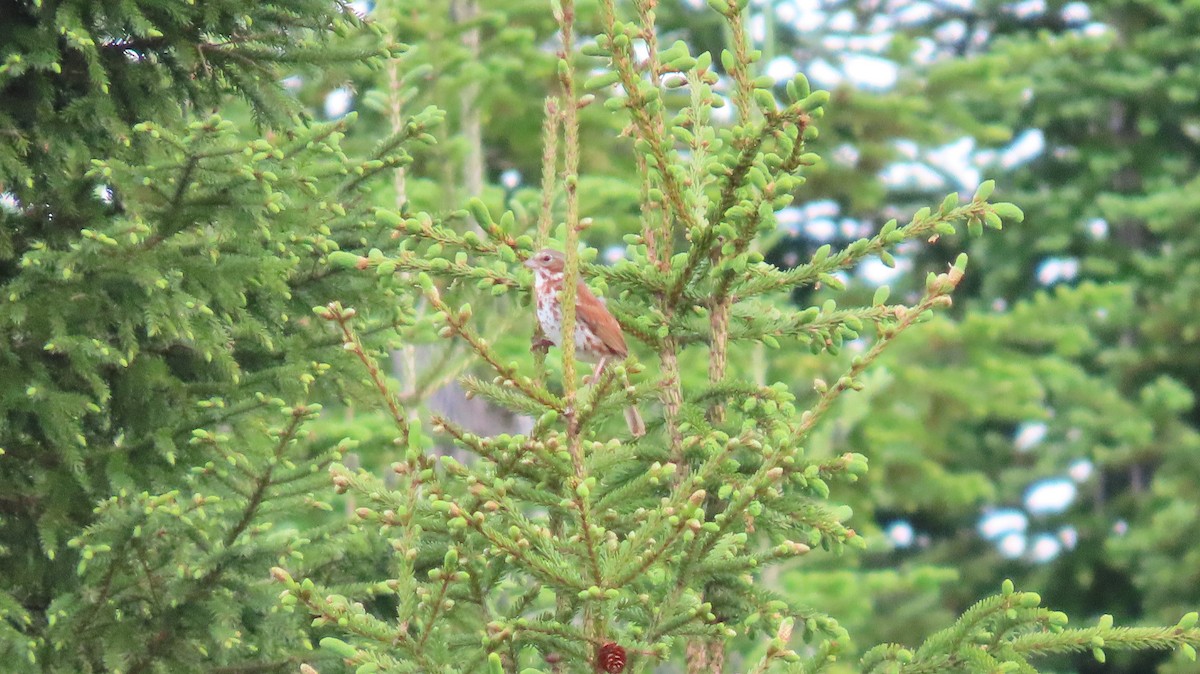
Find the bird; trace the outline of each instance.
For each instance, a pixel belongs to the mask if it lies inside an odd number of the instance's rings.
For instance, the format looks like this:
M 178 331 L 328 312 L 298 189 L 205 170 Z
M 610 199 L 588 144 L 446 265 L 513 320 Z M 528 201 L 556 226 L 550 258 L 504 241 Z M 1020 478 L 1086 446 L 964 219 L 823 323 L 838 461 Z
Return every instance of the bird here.
M 608 362 L 623 360 L 628 356 L 628 349 L 620 326 L 603 302 L 594 295 L 581 278 L 576 291 L 575 354 L 577 359 L 597 364 L 592 379 L 598 379 L 600 373 Z M 565 269 L 565 255 L 561 252 L 546 247 L 530 256 L 523 264 L 534 271 L 534 301 L 537 319 L 545 336 L 546 343 L 534 346 L 561 346 L 563 313 L 561 298 Z M 631 405 L 625 411 L 626 422 L 632 435 L 637 438 L 645 434 L 645 425 L 636 407 Z

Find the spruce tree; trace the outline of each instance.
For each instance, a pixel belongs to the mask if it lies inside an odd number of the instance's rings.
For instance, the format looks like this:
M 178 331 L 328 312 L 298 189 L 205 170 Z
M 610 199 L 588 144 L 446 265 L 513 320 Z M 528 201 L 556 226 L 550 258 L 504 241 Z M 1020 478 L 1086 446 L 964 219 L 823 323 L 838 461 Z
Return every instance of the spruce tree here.
M 753 73 L 760 55 L 746 43 L 744 4 L 710 3 L 732 37 L 727 51 L 692 55 L 686 43 L 658 44 L 654 2 L 637 2 L 625 17 L 611 1 L 599 4 L 600 34 L 576 55 L 575 6 L 568 1 L 555 6 L 560 29 L 557 97 L 546 105 L 542 207 L 535 230 L 514 209 L 497 211 L 478 199 L 446 214 L 379 210 L 375 217 L 395 228 L 397 242 L 365 254 L 331 253 L 329 264 L 419 291 L 439 337 L 468 347 L 480 364 L 462 383 L 471 393 L 536 418 L 528 434 L 480 436 L 447 418 L 433 417 L 432 430 L 470 458 L 432 457 L 415 433 L 403 400 L 381 375 L 380 357 L 355 337 L 374 325 L 361 314 L 370 305 L 333 302 L 315 310 L 343 336 L 348 358 L 362 362 L 404 452 L 386 477 L 340 464 L 330 468 L 335 489 L 354 500 L 356 517 L 387 539 L 394 551 L 389 572 L 373 588 L 390 602 L 334 591 L 283 563 L 271 572 L 286 590 L 284 603 L 316 619 L 323 649 L 360 671 L 642 671 L 671 660 L 693 672 L 826 670 L 849 652 L 849 634 L 819 607 L 800 605 L 763 584 L 765 572 L 781 563 L 862 545 L 849 509 L 830 499 L 866 472 L 866 457 L 845 451 L 810 451 L 809 442 L 822 421 L 842 408 L 842 395 L 869 385 L 869 367 L 910 328 L 950 302 L 950 294 L 963 278 L 965 258 L 927 278 L 921 295 L 893 305 L 882 288 L 866 306 L 795 308 L 785 300 L 792 287 L 817 284 L 840 290 L 838 271 L 874 255 L 889 260 L 896 245 L 1020 221 L 1016 206 L 990 203 L 991 182 L 967 199 L 954 194 L 839 250 L 826 246 L 787 272 L 763 263 L 763 245 L 817 157 L 807 151 L 829 99 L 798 76 L 777 98 L 771 81 Z M 1033 671 L 1030 661 L 1046 654 L 1085 651 L 1102 660 L 1106 649 L 1177 647 L 1194 658 L 1195 613 L 1167 628 L 1117 629 L 1106 616 L 1094 627 L 1064 630 L 1065 615 L 1040 607 L 1040 598 L 1007 585 L 914 649 L 888 644 L 867 651 L 859 671 Z M 483 335 L 508 316 L 533 313 L 522 296 L 530 281 L 518 264 L 547 241 L 567 252 L 567 275 L 607 289 L 607 304 L 635 344 L 635 357 L 582 387 L 570 347 L 542 362 Z M 627 235 L 627 258 L 610 266 L 596 264 L 583 240 L 622 215 L 582 210 L 579 113 L 602 102 L 634 141 L 622 152 L 641 188 L 638 231 Z M 844 362 L 845 371 L 801 394 L 757 378 L 760 347 L 786 346 Z M 634 440 L 619 430 L 620 409 L 634 401 L 654 408 L 648 437 Z M 715 59 L 732 82 L 733 124 L 713 124 Z M 726 665 L 729 652 L 762 643 L 751 662 Z
M 440 112 L 413 113 L 399 130 L 352 158 L 339 145 L 353 117 L 324 123 L 308 118 L 282 82 L 285 75 L 334 64 L 362 64 L 397 55 L 399 48 L 334 2 L 301 0 L 281 3 L 179 3 L 7 2 L 0 5 L 0 533 L 0 650 L 6 671 L 118 672 L 269 671 L 290 668 L 305 644 L 304 624 L 278 614 L 265 569 L 287 557 L 331 581 L 349 568 L 338 559 L 355 545 L 339 522 L 313 516 L 328 507 L 310 491 L 325 465 L 340 457 L 345 445 L 307 440 L 303 424 L 341 389 L 325 361 L 341 344 L 308 316 L 310 308 L 340 293 L 368 292 L 364 284 L 321 263 L 328 251 L 370 244 L 378 233 L 363 226 L 371 182 L 410 159 L 405 148 L 427 141 Z M 401 315 L 379 293 L 375 315 L 385 325 Z

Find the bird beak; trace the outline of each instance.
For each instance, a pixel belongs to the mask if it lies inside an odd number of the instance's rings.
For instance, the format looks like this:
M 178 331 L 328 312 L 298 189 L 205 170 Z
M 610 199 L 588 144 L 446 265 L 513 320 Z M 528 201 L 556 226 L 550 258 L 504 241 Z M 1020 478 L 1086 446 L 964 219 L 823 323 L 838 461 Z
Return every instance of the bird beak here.
M 535 262 L 533 257 L 529 257 L 526 261 L 523 262 L 523 266 L 531 269 L 535 268 Z

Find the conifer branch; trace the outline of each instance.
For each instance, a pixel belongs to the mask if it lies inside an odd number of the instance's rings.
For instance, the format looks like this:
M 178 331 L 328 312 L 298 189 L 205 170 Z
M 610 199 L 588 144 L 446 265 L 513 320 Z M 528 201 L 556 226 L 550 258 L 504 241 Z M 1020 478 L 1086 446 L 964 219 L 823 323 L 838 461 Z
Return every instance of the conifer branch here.
M 795 139 L 786 136 L 791 144 L 790 150 L 786 152 L 773 176 L 773 180 L 762 186 L 752 203 L 745 208 L 746 213 L 739 213 L 741 222 L 736 223 L 736 234 L 728 253 L 723 246 L 722 254 L 729 259 L 736 260 L 745 254 L 756 237 L 764 215 L 764 210 L 775 207 L 784 200 L 791 200 L 787 188 L 794 182 L 790 179 L 801 167 L 816 161 L 812 156 L 803 154 L 805 133 L 812 121 L 806 110 L 796 118 L 794 125 L 786 126 L 779 133 L 795 133 Z M 730 289 L 737 275 L 737 266 L 727 265 L 719 273 L 715 295 L 718 301 L 728 301 Z M 775 117 L 775 112 L 767 112 L 768 118 Z M 723 212 L 728 217 L 732 213 L 728 209 Z
M 459 426 L 440 416 L 435 415 L 431 420 L 435 431 L 447 433 L 462 447 L 495 464 L 497 474 L 504 475 L 516 474 L 534 482 L 545 478 L 547 472 L 556 476 L 569 474 L 571 467 L 567 462 L 559 460 L 552 452 L 538 450 L 535 443 L 517 436 L 512 440 L 521 445 L 519 449 L 510 449 L 505 456 L 501 447 L 487 438 L 480 438 L 467 432 Z M 522 460 L 523 456 L 535 456 L 542 464 L 541 468 L 531 465 Z
M 444 321 L 445 325 L 439 333 L 442 337 L 459 336 L 487 363 L 502 377 L 503 385 L 510 386 L 547 409 L 561 414 L 565 409 L 564 402 L 528 376 L 520 374 L 514 365 L 503 364 L 489 343 L 468 327 L 467 323 L 471 315 L 470 305 L 466 305 L 457 311 L 450 308 L 441 298 L 440 294 L 429 277 L 423 274 L 418 276 L 418 280 L 431 306 L 438 311 L 438 318 Z
M 659 381 L 650 380 L 634 385 L 627 382 L 620 388 L 613 388 L 610 383 L 616 383 L 616 378 L 624 375 L 617 373 L 611 382 L 598 393 L 589 392 L 589 397 L 581 406 L 581 431 L 588 431 L 590 427 L 606 420 L 611 413 L 654 397 L 660 389 Z
M 468 398 L 476 396 L 481 396 L 505 408 L 525 415 L 537 417 L 554 408 L 543 401 L 530 396 L 527 392 L 517 388 L 512 380 L 505 379 L 502 375 L 495 378 L 490 383 L 469 375 L 459 377 L 459 383 L 464 389 Z M 528 378 L 531 386 L 539 385 L 535 379 Z
M 659 57 L 658 38 L 655 22 L 655 8 L 658 0 L 635 0 L 634 5 L 638 17 L 640 30 L 638 36 L 646 43 L 647 52 L 643 66 L 647 72 L 649 81 L 656 88 L 662 85 L 662 64 Z
M 839 252 L 832 253 L 828 247 L 818 250 L 809 263 L 786 271 L 780 271 L 763 266 L 753 270 L 754 274 L 747 282 L 734 284 L 733 292 L 740 299 L 764 293 L 817 282 L 829 283 L 832 279 L 831 272 L 846 268 L 869 255 L 879 255 L 886 264 L 894 264 L 888 250 L 903 241 L 918 238 L 933 238 L 956 233 L 955 223 L 986 221 L 990 227 L 999 228 L 1001 216 L 1019 221 L 1024 216 L 1010 204 L 988 204 L 978 193 L 973 201 L 961 206 L 940 209 L 934 214 L 927 207 L 918 211 L 907 225 L 898 227 L 895 220 L 888 221 L 874 238 L 857 240 Z M 989 186 L 990 180 L 981 189 Z
M 410 428 L 408 419 L 395 393 L 373 358 L 367 354 L 361 342 L 350 326 L 350 322 L 357 313 L 353 308 L 343 308 L 339 302 L 332 302 L 317 313 L 322 319 L 335 322 L 342 334 L 343 348 L 356 356 L 366 369 L 369 377 L 388 409 L 392 419 L 400 433 L 399 439 L 401 446 L 407 447 L 409 443 Z
M 553 206 L 558 170 L 558 142 L 561 114 L 555 98 L 547 96 L 544 103 L 544 116 L 542 128 L 542 147 L 541 203 L 537 225 L 537 234 L 534 247 L 535 251 L 545 246 L 549 238 L 553 223 Z
M 963 277 L 967 260 L 965 255 L 960 255 L 948 272 L 938 275 L 930 274 L 926 284 L 926 294 L 915 306 L 905 309 L 898 307 L 892 308 L 898 322 L 884 331 L 866 353 L 854 358 L 848 371 L 831 387 L 818 385 L 819 398 L 814 406 L 802 414 L 798 424 L 789 424 L 795 442 L 802 441 L 828 411 L 836 399 L 848 389 L 860 390 L 862 384 L 857 380 L 865 371 L 899 335 L 912 326 L 927 312 L 937 307 L 950 305 L 950 292 L 955 289 Z
M 966 262 L 965 256 L 961 256 L 949 272 L 937 276 L 931 275 L 927 282 L 926 295 L 917 305 L 899 315 L 897 324 L 881 334 L 870 350 L 854 359 L 848 371 L 832 387 L 818 382 L 819 397 L 815 405 L 801 415 L 798 423 L 788 420 L 774 423 L 787 430 L 781 433 L 773 433 L 772 437 L 787 438 L 786 443 L 765 454 L 763 462 L 734 494 L 723 511 L 716 529 L 708 533 L 700 551 L 707 552 L 728 529 L 768 488 L 784 479 L 786 474 L 785 460 L 790 458 L 789 448 L 799 446 L 844 391 L 862 386 L 857 379 L 879 356 L 898 335 L 911 326 L 927 311 L 949 303 L 949 295 L 961 280 Z M 692 554 L 688 558 L 693 564 L 702 554 Z M 853 537 L 853 530 L 846 530 L 845 537 Z
M 1200 646 L 1200 629 L 1194 628 L 1186 629 L 1178 626 L 1162 627 L 1114 627 L 1097 626 L 1086 628 L 1064 630 L 1056 634 L 1051 632 L 1036 632 L 1017 635 L 1007 642 L 1007 646 L 1020 655 L 1039 656 L 1061 653 L 1088 652 L 1098 648 L 1109 650 L 1170 650 L 1190 646 L 1194 649 Z
M 189 187 L 190 187 L 193 174 L 200 160 L 200 155 L 194 155 L 189 156 L 184 165 L 181 173 L 177 180 L 176 189 L 165 210 L 165 214 L 172 214 L 177 213 L 182 203 L 183 197 Z
M 436 622 L 443 607 L 446 601 L 447 593 L 453 580 L 455 580 L 453 573 L 443 573 L 440 579 L 437 595 L 432 603 L 432 607 L 429 615 L 418 639 L 414 647 L 417 652 L 422 652 L 430 637 L 433 633 Z
M 558 170 L 558 140 L 561 117 L 556 100 L 553 96 L 547 96 L 544 101 L 542 135 L 542 155 L 541 200 L 537 224 L 537 232 L 533 250 L 539 250 L 547 245 L 553 224 L 553 208 Z M 534 353 L 536 380 L 539 384 L 544 384 L 546 351 L 537 348 Z M 535 343 L 540 343 L 545 337 L 540 322 L 535 322 L 534 333 L 531 339 Z
M 295 581 L 289 573 L 280 567 L 273 567 L 270 572 L 273 578 L 284 585 L 289 596 L 306 607 L 316 618 L 313 625 L 335 624 L 345 631 L 397 650 L 412 658 L 429 672 L 437 669 L 437 664 L 417 647 L 404 624 L 399 631 L 364 611 L 361 604 L 353 605 L 343 597 L 334 596 L 323 597 L 311 580 Z M 322 639 L 322 647 L 329 648 L 336 642 L 345 648 L 333 647 L 339 654 L 354 660 L 362 657 L 346 644 L 336 639 Z
M 132 674 L 139 674 L 154 664 L 164 648 L 168 647 L 180 627 L 186 611 L 203 598 L 226 574 L 235 552 L 234 547 L 258 514 L 267 490 L 272 484 L 271 478 L 276 466 L 292 443 L 303 422 L 320 411 L 320 405 L 298 405 L 289 409 L 290 417 L 288 425 L 281 430 L 273 451 L 260 476 L 255 480 L 254 491 L 243 507 L 237 521 L 224 535 L 220 546 L 208 561 L 212 566 L 203 576 L 199 577 L 183 597 L 173 602 L 169 610 L 165 614 L 158 631 L 148 640 L 146 648 L 141 654 L 131 660 L 128 671 Z M 193 501 L 193 507 L 198 508 L 204 505 L 205 499 L 198 495 Z
M 755 341 L 778 347 L 778 338 L 792 338 L 818 347 L 836 349 L 846 340 L 854 340 L 867 325 L 874 325 L 877 329 L 893 321 L 896 316 L 907 309 L 904 305 L 879 305 L 863 308 L 835 309 L 831 305 L 800 310 L 783 311 L 772 305 L 748 302 L 733 305 L 727 339 L 733 341 Z M 678 334 L 678 342 L 682 345 L 713 342 L 714 338 L 710 331 L 701 329 L 693 323 L 673 323 L 669 329 Z
M 561 294 L 562 321 L 562 357 L 564 400 L 573 417 L 576 391 L 576 315 L 577 285 L 580 279 L 578 253 L 580 222 L 578 194 L 579 162 L 578 96 L 576 90 L 574 68 L 574 30 L 575 10 L 573 0 L 562 0 L 556 11 L 556 18 L 559 24 L 562 49 L 559 55 L 558 70 L 564 139 L 564 159 L 563 180 L 566 197 L 566 215 L 564 245 L 565 262 Z M 576 443 L 577 429 L 574 418 L 568 418 L 568 434 L 571 438 L 572 456 L 578 478 L 582 481 L 583 463 Z
M 399 271 L 428 274 L 434 276 L 473 281 L 482 289 L 491 289 L 494 294 L 501 294 L 509 290 L 523 287 L 521 282 L 501 264 L 488 267 L 469 264 L 465 258 L 452 261 L 442 257 L 430 257 L 434 253 L 441 253 L 440 244 L 434 244 L 423 256 L 407 250 L 402 250 L 390 257 L 375 249 L 370 256 L 358 256 L 338 250 L 328 256 L 330 264 L 343 268 L 353 268 L 361 271 L 373 268 L 381 275 L 387 275 Z M 484 248 L 482 252 L 495 253 L 499 256 L 511 255 L 514 261 L 517 256 L 506 248 L 489 248 L 481 243 L 473 247 Z M 461 240 L 468 241 L 473 233 L 469 232 Z
M 667 270 L 673 247 L 672 225 L 660 191 L 652 188 L 662 183 L 657 174 L 651 174 L 645 153 L 637 152 L 635 156 L 635 164 L 640 178 L 640 206 L 642 225 L 642 240 L 647 247 L 647 259 L 663 273 Z M 640 35 L 647 45 L 646 67 L 649 72 L 649 81 L 656 88 L 661 86 L 662 63 L 659 57 L 654 7 L 658 0 L 638 0 L 635 4 L 639 19 Z M 661 133 L 661 117 L 658 122 Z
M 1200 630 L 1195 627 L 1197 613 L 1189 613 L 1173 627 L 1113 627 L 1111 616 L 1103 616 L 1095 627 L 1065 630 L 1067 619 L 1064 614 L 1039 607 L 1042 598 L 1035 593 L 1014 591 L 1011 581 L 1005 581 L 1001 594 L 986 598 L 968 609 L 954 625 L 930 637 L 915 652 L 897 644 L 883 644 L 872 649 L 863 656 L 860 666 L 865 674 L 881 670 L 901 672 L 905 674 L 932 674 L 949 671 L 980 671 L 984 669 L 1027 672 L 1035 671 L 1028 659 L 1054 654 L 1091 651 L 1100 662 L 1105 660 L 1105 649 L 1125 650 L 1178 649 L 1194 661 L 1196 645 L 1200 645 Z
M 577 423 L 581 433 L 595 417 L 600 405 L 612 389 L 619 376 L 615 369 L 606 367 L 600 376 L 599 381 L 593 382 L 577 411 Z
M 587 589 L 588 584 L 581 576 L 577 576 L 553 564 L 548 560 L 537 554 L 527 552 L 524 544 L 504 533 L 485 525 L 482 517 L 464 517 L 468 526 L 483 536 L 500 551 L 520 561 L 525 568 L 542 583 L 572 591 L 578 592 Z M 450 513 L 455 517 L 463 517 L 463 513 L 451 504 Z
M 601 646 L 602 642 L 593 639 L 584 632 L 577 629 L 573 625 L 547 621 L 517 620 L 512 627 L 513 631 L 522 631 L 558 637 L 577 642 L 592 642 L 594 646 Z
M 273 485 L 272 476 L 285 451 L 293 441 L 304 420 L 319 412 L 320 405 L 297 405 L 291 409 L 291 418 L 288 425 L 280 434 L 270 461 L 254 482 L 253 491 L 248 500 L 241 517 L 234 526 L 226 534 L 223 540 L 223 548 L 230 549 L 253 520 L 263 502 L 267 489 Z M 218 570 L 214 568 L 205 579 L 205 585 L 213 580 Z
M 652 197 L 660 192 L 652 189 L 656 174 L 651 173 L 645 155 L 639 153 L 635 155 L 635 165 L 641 178 L 640 199 L 640 216 L 642 227 L 640 242 L 646 246 L 647 259 L 661 273 L 667 273 L 669 266 L 669 260 L 673 252 L 672 226 L 664 204 Z
M 727 58 L 722 53 L 722 61 L 735 83 L 734 92 L 735 110 L 739 126 L 744 127 L 750 122 L 753 110 L 752 99 L 754 88 L 749 70 L 752 60 L 747 32 L 743 22 L 746 4 L 736 0 L 732 1 L 726 0 L 726 10 L 723 14 L 728 26 L 733 48 L 732 58 Z M 739 143 L 735 139 L 735 146 Z
M 791 638 L 794 621 L 790 617 L 781 621 L 775 636 L 768 645 L 767 650 L 753 669 L 749 670 L 749 674 L 766 674 L 776 660 L 782 660 L 794 663 L 798 658 L 794 651 L 788 649 L 787 645 Z
M 639 536 L 628 535 L 611 561 L 616 574 L 611 583 L 614 587 L 623 586 L 644 573 L 666 553 L 682 535 L 686 529 L 691 529 L 699 523 L 694 518 L 707 495 L 706 491 L 696 487 L 706 482 L 710 472 L 715 472 L 720 461 L 710 460 L 703 465 L 701 472 L 691 473 L 674 488 L 671 499 L 648 517 L 639 529 Z M 641 538 L 653 538 L 661 542 L 645 552 Z M 737 442 L 729 442 L 717 458 L 722 459 L 737 446 Z M 639 554 L 635 553 L 638 548 L 644 550 Z M 672 473 L 676 470 L 672 464 Z
M 670 142 L 665 133 L 662 113 L 661 92 L 652 84 L 641 80 L 633 57 L 630 36 L 616 22 L 614 0 L 602 0 L 600 10 L 605 33 L 598 42 L 601 49 L 607 50 L 627 96 L 624 105 L 631 115 L 640 143 L 635 144 L 640 153 L 647 154 L 663 185 L 663 194 L 673 213 L 687 231 L 692 231 L 697 224 L 682 200 L 684 191 L 678 169 L 670 154 Z
M 708 218 L 708 226 L 695 233 L 686 263 L 676 275 L 669 294 L 672 304 L 678 303 L 686 287 L 691 284 L 704 263 L 710 260 L 720 229 L 732 229 L 731 214 L 737 206 L 739 193 L 746 185 L 748 178 L 757 178 L 764 191 L 771 190 L 767 202 L 773 204 L 780 199 L 791 199 L 786 187 L 792 184 L 790 175 L 801 163 L 803 156 L 796 151 L 802 144 L 785 136 L 792 145 L 783 144 L 787 157 L 782 169 L 775 174 L 776 183 L 768 183 L 764 172 L 758 166 L 766 142 L 772 139 L 781 140 L 780 133 L 793 128 L 797 139 L 803 138 L 813 118 L 827 97 L 823 92 L 818 92 L 777 111 L 767 111 L 759 129 L 744 142 L 733 166 L 722 170 L 725 178 L 715 210 Z M 752 216 L 742 230 L 752 233 L 762 202 L 745 208 Z M 744 252 L 750 236 L 735 234 L 734 255 Z M 719 296 L 728 291 L 727 282 L 722 281 Z
M 564 187 L 566 191 L 566 232 L 564 242 L 565 264 L 561 295 L 562 317 L 562 357 L 564 400 L 566 406 L 568 446 L 574 468 L 574 476 L 568 486 L 572 489 L 582 538 L 593 583 L 598 586 L 604 585 L 591 518 L 591 506 L 587 488 L 589 478 L 582 453 L 579 411 L 576 407 L 576 296 L 579 273 L 578 249 L 580 232 L 583 226 L 579 214 L 578 186 L 579 176 L 579 143 L 578 96 L 576 88 L 574 65 L 575 53 L 574 40 L 575 0 L 562 0 L 557 15 L 562 43 L 558 72 L 561 89 L 560 104 L 564 134 Z

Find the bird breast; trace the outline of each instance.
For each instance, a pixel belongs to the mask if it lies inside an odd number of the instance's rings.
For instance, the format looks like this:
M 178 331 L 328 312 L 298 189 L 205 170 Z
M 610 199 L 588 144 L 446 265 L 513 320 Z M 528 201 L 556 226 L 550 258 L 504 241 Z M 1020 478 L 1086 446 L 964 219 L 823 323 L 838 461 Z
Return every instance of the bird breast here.
M 545 336 L 556 346 L 560 346 L 562 338 L 562 314 L 560 296 L 560 290 L 562 286 L 562 274 L 551 274 L 543 270 L 538 270 L 535 276 L 535 291 L 536 313 L 540 325 Z
M 535 292 L 536 314 L 543 333 L 555 346 L 561 346 L 563 333 L 562 328 L 562 311 L 561 294 L 563 275 L 539 270 L 535 276 Z M 581 320 L 577 312 L 575 328 L 575 346 L 576 356 L 585 360 L 594 360 L 597 351 L 605 349 L 603 345 L 596 334 Z

